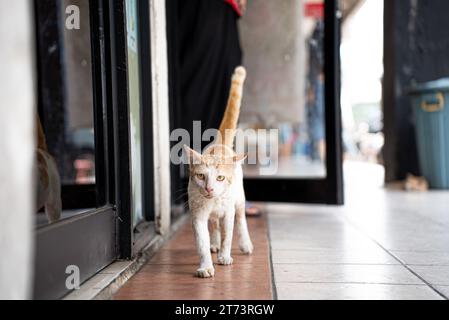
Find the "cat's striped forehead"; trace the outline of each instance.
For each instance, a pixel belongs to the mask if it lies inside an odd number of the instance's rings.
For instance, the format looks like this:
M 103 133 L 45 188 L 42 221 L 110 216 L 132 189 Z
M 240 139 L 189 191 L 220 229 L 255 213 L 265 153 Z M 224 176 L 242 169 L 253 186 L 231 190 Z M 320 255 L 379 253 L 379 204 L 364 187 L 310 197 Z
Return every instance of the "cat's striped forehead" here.
M 215 155 L 203 155 L 200 164 L 194 165 L 192 167 L 191 174 L 196 174 L 198 173 L 210 175 L 224 175 L 228 177 L 232 177 L 234 173 L 234 168 L 235 166 L 231 159 L 231 163 L 225 163 L 230 161 L 230 159 Z
M 232 165 L 233 163 L 232 158 L 226 157 L 224 157 L 220 155 L 213 155 L 207 154 L 209 155 L 203 155 L 202 157 L 201 164 L 202 164 L 209 167 L 217 167 L 225 165 Z

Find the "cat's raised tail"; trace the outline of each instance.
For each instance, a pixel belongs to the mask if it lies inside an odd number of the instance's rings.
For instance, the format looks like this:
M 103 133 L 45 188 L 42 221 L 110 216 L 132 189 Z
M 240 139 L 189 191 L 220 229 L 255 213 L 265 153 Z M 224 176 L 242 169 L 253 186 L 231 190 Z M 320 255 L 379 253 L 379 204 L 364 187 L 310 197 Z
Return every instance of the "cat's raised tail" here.
M 221 144 L 222 144 L 228 147 L 233 148 L 234 140 L 236 132 L 238 122 L 240 114 L 240 110 L 242 99 L 244 82 L 245 82 L 247 73 L 244 67 L 241 66 L 236 68 L 232 78 L 232 81 L 229 98 L 226 110 L 222 121 L 219 130 L 222 139 Z

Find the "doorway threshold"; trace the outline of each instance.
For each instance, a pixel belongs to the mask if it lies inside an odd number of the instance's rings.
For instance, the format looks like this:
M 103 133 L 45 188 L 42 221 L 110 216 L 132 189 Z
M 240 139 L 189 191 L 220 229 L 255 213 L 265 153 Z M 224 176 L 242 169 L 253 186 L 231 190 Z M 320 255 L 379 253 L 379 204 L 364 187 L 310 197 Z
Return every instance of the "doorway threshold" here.
M 158 251 L 166 242 L 170 240 L 185 223 L 190 215 L 184 214 L 173 223 L 169 234 L 165 236 L 155 235 L 148 245 L 132 260 L 116 261 L 104 269 L 99 272 L 80 286 L 80 289 L 73 291 L 64 297 L 63 300 L 110 300 L 128 280 L 140 270 Z
M 187 223 L 183 225 L 174 237 L 157 252 L 114 296 L 113 300 L 271 300 L 275 297 L 272 282 L 272 273 L 270 255 L 270 246 L 268 233 L 267 216 L 265 214 L 256 218 L 248 218 L 248 226 L 255 249 L 252 255 L 244 255 L 238 248 L 238 236 L 234 235 L 233 252 L 234 264 L 230 266 L 215 265 L 215 278 L 202 279 L 195 277 L 195 272 L 198 267 L 199 258 L 197 254 L 191 225 Z M 212 257 L 216 263 L 217 257 L 215 253 Z

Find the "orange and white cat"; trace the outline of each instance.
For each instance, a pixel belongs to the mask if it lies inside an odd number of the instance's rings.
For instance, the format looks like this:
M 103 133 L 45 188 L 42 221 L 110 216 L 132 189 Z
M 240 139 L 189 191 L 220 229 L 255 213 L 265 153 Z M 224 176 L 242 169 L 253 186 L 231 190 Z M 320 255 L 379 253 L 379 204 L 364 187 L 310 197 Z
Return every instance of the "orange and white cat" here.
M 49 153 L 48 150 L 45 137 L 40 120 L 38 116 L 36 116 L 36 127 L 38 135 L 37 148 L 36 152 L 37 156 L 36 170 L 37 176 L 37 192 L 36 201 L 37 211 L 44 207 L 48 219 L 50 223 L 58 221 L 61 215 L 61 192 L 60 177 L 55 160 L 53 158 Z
M 233 150 L 234 139 L 240 112 L 244 82 L 246 78 L 246 70 L 242 67 L 238 67 L 233 75 L 230 95 L 225 114 L 220 127 L 220 133 L 218 141 L 201 154 L 185 146 L 190 162 L 190 176 L 188 190 L 190 208 L 196 244 L 200 258 L 200 264 L 196 274 L 199 278 L 206 278 L 213 277 L 215 273 L 211 252 L 218 252 L 218 265 L 232 265 L 231 250 L 234 226 L 236 221 L 239 237 L 239 247 L 244 254 L 251 254 L 253 250 L 253 245 L 251 241 L 247 225 L 245 211 L 245 196 L 243 184 L 243 178 L 242 163 L 247 156 L 235 154 Z

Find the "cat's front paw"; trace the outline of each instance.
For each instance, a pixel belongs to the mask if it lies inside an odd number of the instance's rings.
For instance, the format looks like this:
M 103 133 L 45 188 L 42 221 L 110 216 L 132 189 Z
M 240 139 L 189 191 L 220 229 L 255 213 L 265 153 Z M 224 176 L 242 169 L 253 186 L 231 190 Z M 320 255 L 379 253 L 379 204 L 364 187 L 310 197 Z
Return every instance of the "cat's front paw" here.
M 229 256 L 230 257 L 220 256 L 218 259 L 218 264 L 223 265 L 232 265 L 233 263 L 233 258 Z
M 241 252 L 247 255 L 248 255 L 252 254 L 254 249 L 253 245 L 250 240 L 249 242 L 241 243 L 239 247 L 240 247 Z
M 208 267 L 210 268 L 199 268 L 196 273 L 196 276 L 200 278 L 209 278 L 214 277 L 215 273 L 215 271 L 213 267 Z

